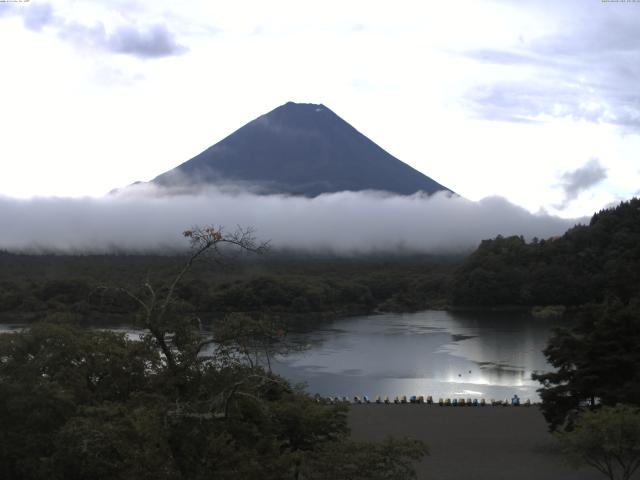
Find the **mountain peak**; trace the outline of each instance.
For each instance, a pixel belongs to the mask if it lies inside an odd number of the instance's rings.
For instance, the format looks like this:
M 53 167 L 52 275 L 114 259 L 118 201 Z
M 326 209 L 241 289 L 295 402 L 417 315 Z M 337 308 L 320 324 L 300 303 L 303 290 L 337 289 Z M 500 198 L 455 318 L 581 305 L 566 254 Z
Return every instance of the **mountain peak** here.
M 282 193 L 314 196 L 324 193 L 343 191 L 379 190 L 406 195 L 422 191 L 429 194 L 448 189 L 392 156 L 359 132 L 323 104 L 288 102 L 250 122 L 221 141 L 178 167 L 155 178 L 153 182 L 162 185 L 191 185 L 196 184 L 239 185 L 261 193 Z
M 306 109 L 304 110 L 310 109 L 315 111 L 319 108 L 326 108 L 323 104 L 305 103 L 298 103 L 291 101 L 286 103 L 275 109 L 276 110 L 283 108 L 290 109 L 301 109 L 299 110 Z
M 310 115 L 316 113 L 324 112 L 333 113 L 332 111 L 322 104 L 304 103 L 297 103 L 290 101 L 265 114 L 268 115 L 280 115 L 284 114 L 289 115 Z
M 287 125 L 292 128 L 300 129 L 309 128 L 322 128 L 322 124 L 317 122 L 330 122 L 331 118 L 336 119 L 340 118 L 328 108 L 322 104 L 288 102 L 257 118 L 256 120 L 266 122 L 274 122 L 279 125 Z

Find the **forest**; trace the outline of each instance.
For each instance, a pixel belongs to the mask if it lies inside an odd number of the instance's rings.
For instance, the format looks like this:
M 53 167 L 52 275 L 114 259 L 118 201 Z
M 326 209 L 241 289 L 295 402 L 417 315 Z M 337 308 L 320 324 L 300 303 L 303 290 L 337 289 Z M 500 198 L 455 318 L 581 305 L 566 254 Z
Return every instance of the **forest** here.
M 634 198 L 611 209 L 603 210 L 593 215 L 588 225 L 577 225 L 561 236 L 548 239 L 534 239 L 528 243 L 521 237 L 499 237 L 483 241 L 475 252 L 470 255 L 457 270 L 449 291 L 452 304 L 485 306 L 508 305 L 530 306 L 535 305 L 555 305 L 576 306 L 584 304 L 601 302 L 608 297 L 616 297 L 627 303 L 640 293 L 640 199 Z
M 221 246 L 258 255 L 262 249 L 246 229 L 227 234 L 208 226 L 183 232 L 191 244 L 190 254 L 161 287 L 144 280 L 140 288 L 104 287 L 128 298 L 137 310 L 132 318 L 145 333 L 137 340 L 122 333 L 78 326 L 74 312 L 57 311 L 22 332 L 0 335 L 0 477 L 15 480 L 56 479 L 164 479 L 171 480 L 226 479 L 321 480 L 338 479 L 415 479 L 413 463 L 428 453 L 421 441 L 389 438 L 378 443 L 356 442 L 349 439 L 345 405 L 330 403 L 312 396 L 272 372 L 269 363 L 246 361 L 252 358 L 269 358 L 282 343 L 283 333 L 278 323 L 231 314 L 212 335 L 202 332 L 200 322 L 186 315 L 178 286 L 196 263 L 208 256 L 215 261 L 222 260 Z M 66 288 L 55 290 L 66 304 L 73 304 L 82 283 L 69 283 Z
M 297 323 L 379 311 L 412 311 L 446 306 L 449 285 L 454 267 L 461 261 L 459 256 L 437 256 L 422 254 L 383 254 L 360 256 L 343 256 L 270 251 L 263 255 L 238 257 L 223 264 L 202 262 L 195 265 L 178 287 L 179 306 L 185 314 L 196 314 L 211 320 L 232 312 L 277 314 Z M 165 285 L 184 260 L 184 255 L 31 255 L 2 252 L 0 256 L 0 317 L 27 322 L 62 312 L 88 324 L 112 324 L 126 321 L 138 306 L 114 287 L 137 288 L 145 279 L 158 286 Z

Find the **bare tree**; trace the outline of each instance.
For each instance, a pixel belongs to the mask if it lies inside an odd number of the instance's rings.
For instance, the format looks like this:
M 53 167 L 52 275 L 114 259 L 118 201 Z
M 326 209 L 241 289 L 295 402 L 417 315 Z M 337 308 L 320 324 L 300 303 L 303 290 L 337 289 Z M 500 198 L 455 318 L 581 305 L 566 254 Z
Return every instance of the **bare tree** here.
M 190 399 L 176 399 L 175 409 L 169 412 L 170 417 L 190 417 L 202 420 L 228 417 L 230 406 L 237 398 L 251 399 L 257 408 L 262 408 L 262 402 L 256 393 L 267 383 L 278 384 L 283 388 L 287 383 L 271 373 L 270 363 L 271 347 L 284 337 L 284 331 L 278 323 L 267 319 L 255 319 L 242 315 L 230 315 L 218 326 L 216 335 L 203 338 L 200 319 L 186 320 L 183 315 L 172 316 L 171 308 L 177 300 L 176 289 L 195 262 L 206 257 L 220 265 L 232 260 L 242 253 L 262 254 L 268 249 L 268 242 L 256 242 L 253 229 L 237 227 L 231 234 L 226 234 L 222 227 L 197 226 L 183 232 L 183 236 L 189 240 L 191 248 L 184 264 L 168 286 L 163 289 L 154 287 L 147 278 L 140 293 L 124 288 L 118 289 L 136 302 L 141 308 L 143 326 L 149 331 L 151 337 L 164 356 L 168 370 L 176 372 L 193 367 L 218 368 L 223 370 L 231 365 L 238 367 L 245 365 L 249 367 L 249 371 L 245 371 L 232 382 L 223 386 L 217 394 L 203 402 Z M 200 355 L 204 347 L 216 343 L 217 354 L 212 357 Z M 266 373 L 259 367 L 258 356 L 266 358 L 268 369 Z
M 259 254 L 265 252 L 268 247 L 268 242 L 258 243 L 255 238 L 253 229 L 238 227 L 228 235 L 222 227 L 204 226 L 196 226 L 183 232 L 183 236 L 189 240 L 191 249 L 183 266 L 169 285 L 164 291 L 153 286 L 149 279 L 144 282 L 142 293 L 135 293 L 126 287 L 117 289 L 135 301 L 141 308 L 143 325 L 149 332 L 164 356 L 168 367 L 173 370 L 186 361 L 193 361 L 204 346 L 212 340 L 194 341 L 194 324 L 183 319 L 172 321 L 169 314 L 176 300 L 176 289 L 187 273 L 198 259 L 208 256 L 216 263 L 223 263 L 226 258 L 232 258 L 244 252 Z M 199 319 L 195 319 L 199 325 Z

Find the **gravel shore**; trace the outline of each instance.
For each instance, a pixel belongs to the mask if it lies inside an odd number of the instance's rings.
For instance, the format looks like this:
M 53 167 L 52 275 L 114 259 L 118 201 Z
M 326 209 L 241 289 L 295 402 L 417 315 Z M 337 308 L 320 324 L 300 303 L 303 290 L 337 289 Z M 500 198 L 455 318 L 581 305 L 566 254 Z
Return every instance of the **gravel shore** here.
M 603 476 L 594 469 L 587 467 L 577 470 L 567 465 L 557 450 L 555 438 L 547 431 L 547 425 L 538 407 L 441 407 L 436 405 L 414 404 L 386 405 L 365 404 L 351 406 L 348 420 L 355 440 L 379 440 L 388 435 L 421 439 L 427 444 L 430 454 L 417 466 L 418 478 L 433 480 L 602 480 Z

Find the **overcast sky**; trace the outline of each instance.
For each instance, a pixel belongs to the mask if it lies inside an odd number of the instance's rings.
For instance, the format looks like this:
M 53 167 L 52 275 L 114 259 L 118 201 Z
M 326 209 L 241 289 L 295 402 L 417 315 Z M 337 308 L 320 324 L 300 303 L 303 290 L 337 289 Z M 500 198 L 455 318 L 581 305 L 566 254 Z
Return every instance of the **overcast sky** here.
M 96 196 L 138 180 L 148 180 L 194 156 L 249 121 L 287 101 L 323 103 L 393 155 L 471 200 L 498 195 L 532 212 L 545 211 L 565 217 L 587 215 L 607 204 L 632 197 L 640 188 L 640 3 L 593 0 L 447 1 L 237 1 L 33 0 L 22 3 L 0 3 L 0 60 L 2 68 L 0 95 L 0 195 L 7 197 L 58 196 Z

